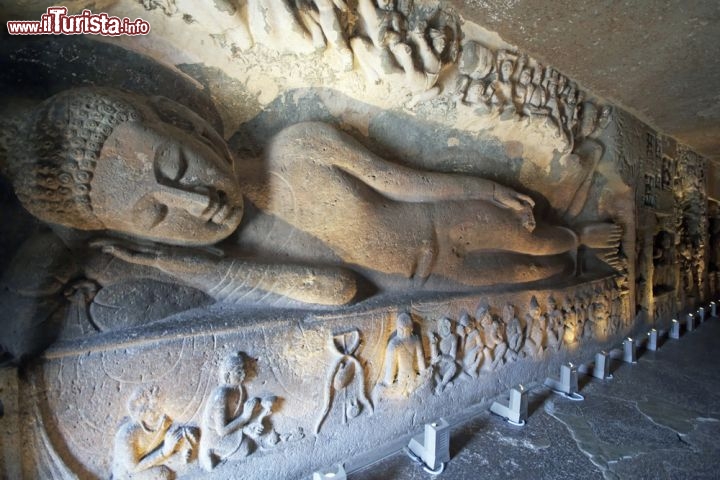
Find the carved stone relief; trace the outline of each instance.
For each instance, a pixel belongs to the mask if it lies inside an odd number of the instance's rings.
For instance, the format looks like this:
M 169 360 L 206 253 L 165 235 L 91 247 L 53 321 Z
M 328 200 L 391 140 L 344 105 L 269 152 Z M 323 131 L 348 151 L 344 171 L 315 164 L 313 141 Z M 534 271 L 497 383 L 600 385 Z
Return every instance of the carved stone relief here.
M 220 383 L 211 393 L 204 406 L 201 427 L 201 437 L 199 447 L 199 463 L 205 470 L 210 471 L 219 463 L 233 458 L 240 459 L 251 453 L 257 448 L 271 448 L 279 442 L 279 434 L 266 424 L 278 399 L 273 396 L 247 398 L 244 392 L 243 382 L 246 376 L 244 354 L 232 354 L 223 360 L 218 371 Z
M 416 390 L 422 382 L 427 380 L 428 370 L 420 336 L 415 331 L 415 325 L 410 314 L 403 312 L 397 316 L 396 329 L 388 340 L 384 362 L 384 374 L 381 381 L 377 384 L 373 393 L 374 397 L 381 394 L 408 396 Z
M 239 181 L 232 172 L 238 168 L 225 143 L 210 126 L 183 106 L 162 98 L 147 99 L 107 89 L 84 89 L 62 93 L 39 106 L 18 133 L 38 149 L 9 148 L 8 169 L 16 194 L 26 209 L 43 221 L 85 231 L 103 231 L 108 237 L 92 239 L 85 244 L 92 255 L 110 256 L 125 264 L 125 278 L 133 278 L 133 271 L 144 272 L 200 290 L 220 302 L 235 304 L 254 303 L 254 291 L 287 299 L 287 305 L 343 305 L 363 299 L 360 286 L 365 273 L 380 288 L 398 289 L 398 282 L 385 277 L 400 275 L 416 286 L 424 285 L 429 290 L 543 280 L 571 267 L 579 271 L 578 249 L 582 248 L 609 263 L 620 238 L 620 226 L 599 222 L 572 231 L 561 225 L 547 225 L 533 216 L 534 199 L 490 180 L 469 176 L 412 170 L 373 155 L 347 136 L 324 124 L 300 124 L 282 131 L 272 142 L 262 167 L 246 163 Z M 264 215 L 282 219 L 300 232 L 314 236 L 339 259 L 335 265 L 307 268 L 302 262 L 326 260 L 319 250 L 294 251 L 281 244 L 263 244 L 265 252 L 255 258 L 239 258 L 210 247 L 234 234 L 239 246 L 259 246 L 257 241 L 271 233 L 262 229 Z M 533 275 L 507 270 L 509 258 L 500 270 L 496 265 L 498 249 L 510 255 L 536 257 L 546 266 Z M 260 210 L 247 220 L 253 228 L 238 228 L 245 216 L 245 202 Z M 463 205 L 483 215 L 483 222 L 476 222 L 456 207 Z M 293 203 L 275 201 L 285 187 L 293 193 Z M 271 257 L 297 255 L 284 264 L 273 264 Z M 423 189 L 425 180 L 434 184 L 432 193 Z M 398 235 L 398 230 L 414 230 L 414 236 Z M 90 264 L 79 267 L 91 279 Z M 262 168 L 270 168 L 270 176 L 259 177 Z M 335 199 L 333 209 L 325 207 L 327 198 Z M 312 152 L 324 152 L 321 165 Z M 369 197 L 358 192 L 373 189 Z M 367 218 L 360 226 L 354 219 Z M 387 183 L 390 176 L 400 183 Z
M 458 350 L 458 338 L 453 332 L 451 319 L 444 317 L 438 320 L 438 329 L 437 333 L 431 333 L 429 339 L 431 349 L 430 358 L 430 364 L 434 371 L 433 377 L 436 386 L 435 390 L 438 395 L 452 385 L 453 380 L 460 370 L 457 362 Z
M 3 208 L 24 221 L 21 235 L 3 225 L 0 300 L 7 309 L 0 352 L 5 361 L 29 365 L 21 384 L 37 423 L 25 426 L 42 450 L 27 476 L 37 476 L 34 469 L 88 477 L 134 478 L 213 475 L 219 478 L 293 478 L 404 436 L 430 418 L 457 414 L 506 388 L 570 361 L 584 361 L 626 336 L 691 306 L 715 287 L 707 270 L 718 271 L 716 225 L 708 221 L 705 160 L 615 108 L 600 103 L 569 78 L 464 21 L 447 3 L 432 1 L 216 1 L 211 7 L 197 2 L 144 0 L 110 8 L 146 9 L 149 17 L 188 27 L 207 47 L 192 46 L 168 62 L 199 86 L 225 125 L 179 93 L 153 97 L 131 83 L 91 81 L 86 76 L 7 109 L 0 138 Z M 205 64 L 184 63 L 201 55 Z
M 374 412 L 372 404 L 366 395 L 366 376 L 363 366 L 354 355 L 360 344 L 360 334 L 358 330 L 354 330 L 333 336 L 331 348 L 333 359 L 329 368 L 327 380 L 324 387 L 324 395 L 323 408 L 315 426 L 315 434 L 319 433 L 323 423 L 336 403 L 340 404 L 343 425 L 365 411 L 370 414 Z
M 194 459 L 199 433 L 197 429 L 189 426 L 175 424 L 162 410 L 159 400 L 159 392 L 157 387 L 138 387 L 128 399 L 127 408 L 129 416 L 124 419 L 115 435 L 113 452 L 112 477 L 120 479 L 149 478 L 169 479 L 174 477 L 174 471 L 167 464 L 174 460 L 187 463 Z

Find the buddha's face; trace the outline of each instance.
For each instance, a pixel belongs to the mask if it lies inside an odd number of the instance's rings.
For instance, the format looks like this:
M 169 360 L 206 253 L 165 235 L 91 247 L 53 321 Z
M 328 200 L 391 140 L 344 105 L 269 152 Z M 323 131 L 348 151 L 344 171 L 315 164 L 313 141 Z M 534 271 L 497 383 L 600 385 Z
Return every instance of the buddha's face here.
M 94 213 L 107 229 L 138 238 L 171 244 L 195 246 L 213 244 L 227 237 L 238 227 L 243 215 L 243 201 L 230 159 L 216 134 L 191 133 L 162 122 L 127 122 L 117 126 L 103 145 L 91 183 L 90 198 Z

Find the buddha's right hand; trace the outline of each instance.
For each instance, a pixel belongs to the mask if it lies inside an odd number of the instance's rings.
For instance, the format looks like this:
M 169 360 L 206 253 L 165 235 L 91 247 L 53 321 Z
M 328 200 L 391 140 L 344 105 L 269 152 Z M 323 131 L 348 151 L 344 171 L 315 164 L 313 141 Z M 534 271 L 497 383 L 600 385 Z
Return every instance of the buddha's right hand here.
M 214 251 L 195 249 L 187 247 L 179 247 L 155 244 L 141 244 L 116 239 L 104 238 L 91 242 L 91 247 L 100 248 L 102 252 L 113 256 L 128 263 L 153 267 L 171 274 L 182 275 L 186 273 L 200 273 L 215 268 L 218 262 L 222 258 L 222 254 Z
M 113 239 L 101 239 L 91 242 L 90 247 L 100 248 L 102 252 L 113 256 L 128 263 L 150 266 L 156 266 L 155 263 L 162 254 L 162 248 L 155 246 L 134 244 Z

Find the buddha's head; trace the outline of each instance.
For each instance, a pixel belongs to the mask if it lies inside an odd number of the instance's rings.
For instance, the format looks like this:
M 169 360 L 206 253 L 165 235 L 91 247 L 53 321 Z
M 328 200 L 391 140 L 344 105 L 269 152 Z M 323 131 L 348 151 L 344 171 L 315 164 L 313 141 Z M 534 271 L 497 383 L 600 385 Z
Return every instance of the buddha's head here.
M 83 230 L 106 230 L 134 238 L 178 245 L 209 245 L 226 238 L 237 228 L 243 216 L 243 200 L 234 170 L 234 162 L 224 141 L 210 125 L 184 106 L 162 97 L 142 97 L 110 89 L 87 88 L 67 91 L 51 98 L 36 108 L 19 130 L 19 138 L 8 151 L 7 166 L 17 196 L 27 210 L 41 220 Z

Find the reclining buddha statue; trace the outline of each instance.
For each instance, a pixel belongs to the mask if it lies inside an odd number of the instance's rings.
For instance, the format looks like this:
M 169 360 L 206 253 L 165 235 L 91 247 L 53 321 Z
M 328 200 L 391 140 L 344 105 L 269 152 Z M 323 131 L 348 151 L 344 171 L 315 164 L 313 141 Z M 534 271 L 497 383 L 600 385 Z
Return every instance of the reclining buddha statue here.
M 272 301 L 285 306 L 312 308 L 350 304 L 378 292 L 465 291 L 486 286 L 535 282 L 573 272 L 580 245 L 605 251 L 617 248 L 621 229 L 612 223 L 595 223 L 575 230 L 535 220 L 533 198 L 493 181 L 466 174 L 422 171 L 377 156 L 349 135 L 324 123 L 298 123 L 282 130 L 272 140 L 260 158 L 235 158 L 221 136 L 205 121 L 184 106 L 163 97 L 146 97 L 105 88 L 80 88 L 55 95 L 7 125 L 0 149 L 2 169 L 24 209 L 49 227 L 71 253 L 76 269 L 67 271 L 65 278 L 92 277 L 88 264 L 92 251 L 146 272 L 154 272 L 207 293 L 217 301 L 240 304 Z M 69 230 L 81 236 L 82 242 L 67 240 Z

